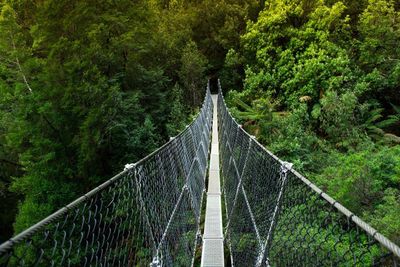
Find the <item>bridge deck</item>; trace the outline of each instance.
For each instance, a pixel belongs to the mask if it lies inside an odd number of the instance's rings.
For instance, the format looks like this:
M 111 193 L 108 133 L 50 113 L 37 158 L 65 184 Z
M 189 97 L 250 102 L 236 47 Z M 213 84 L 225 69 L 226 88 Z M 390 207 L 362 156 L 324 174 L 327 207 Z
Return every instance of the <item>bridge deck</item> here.
M 212 99 L 214 104 L 213 115 L 213 122 L 211 156 L 210 160 L 209 177 L 206 207 L 205 227 L 203 237 L 203 244 L 201 266 L 207 267 L 210 266 L 224 266 L 223 236 L 222 223 L 221 195 L 220 186 L 219 156 L 218 135 L 217 104 L 217 99 L 218 95 L 212 95 Z

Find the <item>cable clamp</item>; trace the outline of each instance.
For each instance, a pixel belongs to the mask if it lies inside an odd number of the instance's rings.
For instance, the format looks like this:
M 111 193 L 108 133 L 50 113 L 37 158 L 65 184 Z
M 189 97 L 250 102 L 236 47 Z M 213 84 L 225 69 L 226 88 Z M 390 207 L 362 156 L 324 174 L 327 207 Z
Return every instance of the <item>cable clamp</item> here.
M 150 264 L 150 267 L 162 267 L 162 265 L 161 261 L 157 255 L 156 258 L 155 256 Z
M 288 162 L 284 161 L 283 163 L 282 161 L 281 169 L 281 173 L 284 174 L 285 174 L 292 169 L 293 165 L 293 163 Z
M 196 235 L 197 244 L 201 244 L 203 239 L 202 236 L 201 231 L 198 231 Z
M 135 165 L 135 163 L 131 163 L 129 164 L 125 164 L 124 168 L 124 172 L 126 170 L 132 169 Z

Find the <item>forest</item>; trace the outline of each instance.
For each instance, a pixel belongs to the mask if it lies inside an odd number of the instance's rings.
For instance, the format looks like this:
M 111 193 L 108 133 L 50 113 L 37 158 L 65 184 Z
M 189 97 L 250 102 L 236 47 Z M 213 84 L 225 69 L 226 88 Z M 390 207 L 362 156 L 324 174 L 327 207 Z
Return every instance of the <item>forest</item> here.
M 119 0 L 0 0 L 0 243 L 30 226 L 109 178 L 122 169 L 125 164 L 137 161 L 180 132 L 197 113 L 204 95 L 207 78 L 220 78 L 229 107 L 238 121 L 266 147 L 281 158 L 294 163 L 295 168 L 350 210 L 375 227 L 394 242 L 400 244 L 400 22 L 400 1 L 384 0 L 337 1 L 333 0 L 223 0 Z

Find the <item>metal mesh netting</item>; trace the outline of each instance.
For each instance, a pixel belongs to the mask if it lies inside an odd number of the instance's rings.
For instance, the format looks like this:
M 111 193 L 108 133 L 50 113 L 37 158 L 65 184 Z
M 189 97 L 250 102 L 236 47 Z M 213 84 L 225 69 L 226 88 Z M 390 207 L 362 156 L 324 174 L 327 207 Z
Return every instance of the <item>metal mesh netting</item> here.
M 263 147 L 251 136 L 244 131 L 232 117 L 226 107 L 220 88 L 219 87 L 218 108 L 220 155 L 223 184 L 223 192 L 226 210 L 225 233 L 226 243 L 230 250 L 232 266 L 397 266 L 400 262 L 400 248 L 378 233 L 371 227 L 327 195 L 305 178 L 290 168 L 291 164 L 283 162 Z
M 188 266 L 193 265 L 200 220 L 200 216 L 210 142 L 212 122 L 212 101 L 208 88 L 202 108 L 196 119 L 181 133 L 159 149 L 135 164 L 128 164 L 125 170 L 85 195 L 0 246 L 0 266 L 150 266 Z

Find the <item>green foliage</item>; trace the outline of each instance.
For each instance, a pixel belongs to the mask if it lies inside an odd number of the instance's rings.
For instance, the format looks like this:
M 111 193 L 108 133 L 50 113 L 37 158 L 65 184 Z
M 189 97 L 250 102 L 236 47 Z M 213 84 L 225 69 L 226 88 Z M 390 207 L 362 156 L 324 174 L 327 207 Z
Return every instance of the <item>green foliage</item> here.
M 400 229 L 399 221 L 398 219 L 400 216 L 400 193 L 398 189 L 393 188 L 389 188 L 384 191 L 382 200 L 380 204 L 376 206 L 374 210 L 369 213 L 365 214 L 365 215 L 374 227 L 381 230 L 382 234 L 384 235 L 394 242 L 398 244 L 400 243 L 400 237 L 398 229 Z
M 326 136 L 328 140 L 334 144 L 338 148 L 343 148 L 347 149 L 353 147 L 355 147 L 366 138 L 361 129 L 354 126 L 358 124 L 358 119 L 356 115 L 356 110 L 359 105 L 358 100 L 354 94 L 350 92 L 347 92 L 339 96 L 336 92 L 328 92 L 325 97 L 321 99 L 320 124 L 320 128 Z
M 340 265 L 347 266 L 356 258 L 361 266 L 370 266 L 374 261 L 373 257 L 379 255 L 379 251 L 378 246 L 371 246 L 367 237 L 361 232 L 346 227 L 342 218 L 336 214 L 330 213 L 322 209 L 317 209 L 324 205 L 315 199 L 308 199 L 307 203 L 295 205 L 282 211 L 274 233 L 273 242 L 275 246 L 271 246 L 270 257 L 271 261 L 286 265 L 301 266 L 301 264 L 312 265 L 312 261 L 307 261 L 318 255 L 321 260 L 320 264 L 328 264 L 332 262 L 340 263 Z M 304 259 L 300 265 L 294 264 L 290 258 L 299 254 L 305 256 Z M 326 224 L 327 220 L 337 222 L 339 225 Z M 295 217 L 298 221 L 294 220 Z
M 400 35 L 399 29 L 400 17 L 400 13 L 395 10 L 394 3 L 393 1 L 374 0 L 369 0 L 367 8 L 362 13 L 360 16 L 360 22 L 358 28 L 362 36 L 362 42 L 360 45 L 360 63 L 362 63 L 364 67 L 372 69 L 377 68 L 380 70 L 389 70 L 395 66 L 396 66 L 396 59 L 400 51 L 396 44 Z M 389 62 L 393 59 L 395 62 Z
M 242 38 L 248 61 L 252 63 L 246 71 L 245 90 L 262 90 L 267 92 L 273 97 L 283 101 L 284 105 L 293 105 L 303 96 L 308 96 L 315 102 L 326 90 L 345 90 L 347 82 L 353 79 L 350 69 L 350 61 L 345 50 L 331 41 L 335 36 L 349 27 L 347 18 L 344 14 L 345 7 L 339 2 L 330 7 L 325 6 L 322 1 L 295 1 L 288 3 L 281 1 L 273 1 L 260 15 L 258 21 L 253 24 L 249 24 L 247 32 Z
M 398 93 L 399 75 L 399 71 L 400 61 L 398 57 L 400 50 L 397 42 L 400 40 L 400 12 L 396 10 L 394 1 L 374 0 L 369 0 L 368 5 L 360 15 L 360 22 L 357 28 L 361 35 L 359 47 L 359 55 L 356 61 L 366 73 L 377 73 L 382 77 L 373 87 L 377 98 L 386 101 L 394 101 L 399 104 L 400 98 Z
M 307 113 L 307 106 L 304 104 L 287 116 L 283 117 L 276 117 L 273 126 L 264 130 L 265 133 L 270 133 L 260 136 L 259 140 L 267 144 L 267 147 L 286 160 L 293 162 L 298 170 L 309 172 L 318 170 L 327 164 L 326 159 L 326 155 L 329 148 L 326 141 L 319 138 L 312 128 L 311 118 Z M 309 151 L 313 151 L 313 153 L 309 153 Z
M 179 76 L 183 83 L 185 89 L 185 97 L 187 98 L 189 103 L 193 106 L 199 105 L 202 100 L 202 96 L 200 88 L 204 88 L 205 72 L 206 68 L 207 60 L 199 51 L 196 44 L 193 42 L 189 42 L 184 48 L 182 55 L 181 62 L 181 67 L 179 71 Z
M 243 79 L 244 73 L 243 66 L 244 60 L 242 56 L 233 49 L 230 49 L 227 53 L 224 61 L 224 65 L 220 72 L 220 79 L 223 83 L 225 88 L 229 90 L 237 90 L 243 87 Z
M 198 1 L 199 4 L 195 7 L 196 19 L 193 24 L 194 35 L 193 40 L 203 49 L 201 49 L 210 61 L 210 66 L 212 70 L 219 70 L 223 65 L 226 52 L 231 48 L 236 49 L 239 45 L 240 35 L 245 31 L 247 19 L 255 19 L 260 9 L 260 2 L 253 0 L 243 0 L 239 1 L 233 0 L 222 1 L 204 0 L 202 1 Z
M 399 180 L 400 62 L 399 58 L 400 16 L 398 1 L 384 0 L 341 1 L 325 0 L 217 1 L 156 0 L 146 1 L 54 1 L 2 0 L 0 7 L 0 210 L 9 209 L 8 216 L 0 216 L 0 237 L 9 236 L 11 224 L 18 204 L 18 214 L 13 228 L 19 232 L 103 181 L 119 170 L 125 164 L 139 159 L 179 132 L 187 123 L 192 112 L 202 101 L 206 77 L 219 74 L 226 89 L 233 90 L 228 99 L 234 113 L 244 126 L 275 153 L 293 163 L 336 198 L 399 243 L 400 226 L 397 222 L 399 206 Z M 241 246 L 249 242 L 244 235 L 237 240 Z
M 400 158 L 399 139 L 400 72 L 399 49 L 400 33 L 399 29 L 400 7 L 396 1 L 386 0 L 341 1 L 333 0 L 297 1 L 275 0 L 266 2 L 256 21 L 248 21 L 246 32 L 240 37 L 241 47 L 229 51 L 225 60 L 224 86 L 233 89 L 228 98 L 233 113 L 249 131 L 256 135 L 259 140 L 280 157 L 294 163 L 297 169 L 305 173 L 351 210 L 362 217 L 397 242 L 400 231 L 400 225 L 393 221 L 397 213 L 399 178 L 398 167 Z M 273 103 L 273 111 L 269 113 L 257 104 L 266 102 Z M 239 81 L 243 77 L 243 89 Z M 384 219 L 379 223 L 379 216 Z
M 235 116 L 239 118 L 240 119 L 244 119 L 253 121 L 261 123 L 261 122 L 264 123 L 268 121 L 271 121 L 273 116 L 273 105 L 268 99 L 262 98 L 256 100 L 252 102 L 251 106 L 247 104 L 238 98 L 237 97 L 234 101 L 237 107 L 238 105 L 238 107 L 243 110 L 237 110 L 235 114 Z
M 387 188 L 397 188 L 400 184 L 400 147 L 381 147 L 370 146 L 361 151 L 349 154 L 334 153 L 330 156 L 331 166 L 324 169 L 315 179 L 322 185 L 325 190 L 346 207 L 357 214 L 361 214 L 366 211 L 372 211 L 377 204 L 382 201 L 383 193 Z
M 182 90 L 178 84 L 176 84 L 173 89 L 172 94 L 172 98 L 170 102 L 171 104 L 171 112 L 169 116 L 167 126 L 166 124 L 167 130 L 167 132 L 170 137 L 176 136 L 179 132 L 183 130 L 186 125 L 187 117 L 185 113 L 185 108 L 183 103 L 183 99 Z
M 85 1 L 47 0 L 43 1 L 13 0 L 0 1 L 0 198 L 0 207 L 10 209 L 9 216 L 0 216 L 0 240 L 12 235 L 10 229 L 18 205 L 18 214 L 13 228 L 18 232 L 48 215 L 119 171 L 124 164 L 137 161 L 184 128 L 203 98 L 206 76 L 217 69 L 229 48 L 238 48 L 240 35 L 244 31 L 247 18 L 256 19 L 260 3 L 252 0 L 217 3 L 212 1 L 158 1 Z

